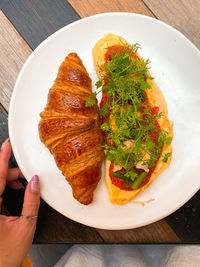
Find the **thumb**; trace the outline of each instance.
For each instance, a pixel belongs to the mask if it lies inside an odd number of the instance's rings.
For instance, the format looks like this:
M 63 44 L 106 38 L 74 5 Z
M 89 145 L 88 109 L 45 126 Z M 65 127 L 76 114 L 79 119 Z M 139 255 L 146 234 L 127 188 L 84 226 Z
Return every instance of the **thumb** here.
M 36 175 L 34 175 L 31 180 L 28 184 L 25 191 L 23 207 L 21 216 L 22 215 L 25 216 L 37 216 L 38 214 L 39 207 L 40 203 L 40 190 L 39 177 Z

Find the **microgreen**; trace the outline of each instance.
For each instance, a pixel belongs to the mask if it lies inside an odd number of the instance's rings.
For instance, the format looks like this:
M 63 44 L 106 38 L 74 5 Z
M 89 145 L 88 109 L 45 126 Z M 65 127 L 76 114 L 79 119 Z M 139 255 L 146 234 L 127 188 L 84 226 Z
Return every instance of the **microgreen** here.
M 85 107 L 86 105 L 86 107 L 90 107 L 94 105 L 95 105 L 96 101 L 96 97 L 97 93 L 95 92 L 91 94 L 93 95 L 91 97 L 86 99 Z
M 164 155 L 163 162 L 167 163 L 165 162 L 167 162 L 169 157 L 171 156 L 171 152 L 167 153 Z
M 162 148 L 164 144 L 170 144 L 171 140 L 167 132 L 162 130 L 158 125 L 157 121 L 163 116 L 161 112 L 152 113 L 152 107 L 149 103 L 145 105 L 146 95 L 145 91 L 152 89 L 147 79 L 154 79 L 148 74 L 150 60 L 137 57 L 138 50 L 140 47 L 138 43 L 134 45 L 124 45 L 124 49 L 115 52 L 103 66 L 106 76 L 99 80 L 96 84 L 97 89 L 101 88 L 101 91 L 106 91 L 108 98 L 100 109 L 100 115 L 104 118 L 106 118 L 106 122 L 101 125 L 101 129 L 106 132 L 106 138 L 113 141 L 108 144 L 105 141 L 103 146 L 107 152 L 106 158 L 115 164 L 122 166 L 125 170 L 125 185 L 127 186 L 130 181 L 134 181 L 138 175 L 133 168 L 139 162 L 146 165 L 150 168 L 154 166 L 158 158 L 161 154 Z M 88 105 L 94 103 L 94 95 L 85 103 Z M 172 153 L 166 153 L 163 160 L 165 163 Z M 130 145 L 125 145 L 127 141 Z M 106 49 L 113 49 L 109 47 Z

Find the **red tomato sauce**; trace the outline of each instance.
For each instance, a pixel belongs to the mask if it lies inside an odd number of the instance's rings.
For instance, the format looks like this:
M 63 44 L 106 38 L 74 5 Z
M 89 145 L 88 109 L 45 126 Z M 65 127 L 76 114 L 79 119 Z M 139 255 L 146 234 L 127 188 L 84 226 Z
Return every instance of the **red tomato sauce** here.
M 116 52 L 120 52 L 119 53 L 123 51 L 124 47 L 124 46 L 115 45 L 110 47 L 109 48 L 105 54 L 105 61 L 107 62 L 112 59 L 112 54 L 113 56 Z
M 128 187 L 125 186 L 125 180 L 117 177 L 112 176 L 114 165 L 112 161 L 109 169 L 109 173 L 111 180 L 112 184 L 113 184 L 123 190 L 131 191 L 135 189 L 132 189 L 131 186 L 132 183 L 131 180 Z M 155 150 L 157 146 L 156 143 L 157 137 L 160 127 L 157 120 L 154 123 L 155 127 L 156 125 L 156 130 L 152 133 L 149 134 L 150 139 L 155 143 Z M 149 171 L 148 174 L 138 188 L 138 189 L 142 187 L 143 186 L 148 183 L 155 168 L 159 157 L 158 158 L 154 163 L 156 165 L 148 169 L 150 170 Z M 157 114 L 159 110 L 159 108 L 157 107 L 150 107 L 152 114 Z
M 102 98 L 100 103 L 100 107 L 102 107 L 106 102 L 108 98 L 108 93 L 106 91 L 102 91 Z M 107 85 L 106 84 L 109 82 L 105 81 L 104 81 L 103 87 Z M 110 78 L 106 75 L 105 77 L 108 79 Z
M 109 48 L 105 54 L 105 61 L 107 62 L 112 59 L 112 55 L 113 55 L 117 52 L 119 53 L 123 51 L 125 47 L 123 46 L 117 45 L 116 45 L 109 47 Z M 134 59 L 136 59 L 140 60 L 139 56 L 137 54 L 136 56 L 135 54 Z M 126 49 L 129 51 L 130 51 L 130 48 Z
M 128 188 L 125 185 L 125 181 L 124 179 L 112 176 L 114 165 L 112 161 L 109 168 L 109 175 L 111 179 L 112 184 L 123 190 L 130 191 L 131 191 L 135 190 L 131 188 L 132 183 L 130 180 Z M 110 47 L 105 54 L 105 61 L 107 62 L 112 59 L 112 55 L 113 55 L 117 52 L 122 52 L 124 48 L 124 46 L 115 45 L 111 47 Z M 154 125 L 156 126 L 156 130 L 152 133 L 149 134 L 150 138 L 155 144 L 155 148 L 157 147 L 156 143 L 157 137 L 160 127 L 157 120 L 156 119 Z M 139 187 L 140 188 L 149 182 L 151 176 L 155 168 L 155 166 L 154 166 L 150 168 L 148 174 L 144 180 Z M 109 96 L 108 95 L 106 91 L 103 91 L 100 107 L 102 107 L 106 102 Z M 159 111 L 159 107 L 151 107 L 149 104 L 149 108 L 152 115 L 156 115 Z M 147 106 L 149 103 L 147 95 L 145 91 L 143 91 L 144 96 L 145 94 L 146 100 L 142 102 L 142 106 Z M 140 60 L 139 56 L 135 55 L 134 58 Z M 103 85 L 104 87 L 107 83 L 105 80 Z M 156 166 L 156 164 L 159 158 L 158 156 L 158 159 L 154 162 Z M 110 140 L 109 140 L 108 144 L 112 141 Z M 107 77 L 109 80 L 109 76 L 104 76 Z
M 102 98 L 100 103 L 100 107 L 102 107 L 106 102 L 108 98 L 108 95 L 106 91 L 103 91 L 102 94 Z

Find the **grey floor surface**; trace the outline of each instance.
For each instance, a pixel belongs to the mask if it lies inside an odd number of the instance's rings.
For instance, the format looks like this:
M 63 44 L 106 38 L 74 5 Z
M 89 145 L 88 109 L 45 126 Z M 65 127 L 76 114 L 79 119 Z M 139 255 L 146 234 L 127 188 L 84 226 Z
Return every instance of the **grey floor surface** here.
M 53 267 L 58 261 L 67 251 L 71 246 L 72 245 L 64 244 L 57 244 L 39 245 L 35 244 L 34 246 L 33 244 L 28 256 L 29 256 L 30 259 L 33 266 L 34 267 Z M 148 266 L 159 267 L 162 259 L 169 251 L 173 249 L 174 245 L 129 245 L 135 247 L 139 247 L 142 252 L 145 256 L 145 262 L 146 260 Z M 97 246 L 99 245 L 94 245 Z
M 41 245 L 33 244 L 31 248 L 28 255 L 33 267 L 53 267 L 58 261 L 67 251 L 71 246 L 72 245 L 64 244 L 49 244 Z

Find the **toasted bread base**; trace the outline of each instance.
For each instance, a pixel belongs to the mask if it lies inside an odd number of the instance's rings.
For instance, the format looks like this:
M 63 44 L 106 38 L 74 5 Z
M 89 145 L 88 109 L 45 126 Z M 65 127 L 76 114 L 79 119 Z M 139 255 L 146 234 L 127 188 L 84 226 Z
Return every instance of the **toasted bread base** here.
M 105 169 L 106 185 L 109 193 L 110 201 L 116 204 L 123 204 L 130 201 L 145 190 L 155 179 L 162 171 L 168 167 L 171 161 L 171 156 L 169 157 L 167 163 L 163 162 L 164 154 L 172 152 L 172 144 L 164 144 L 161 155 L 154 170 L 148 183 L 136 190 L 131 191 L 123 190 L 112 184 L 109 174 L 109 170 L 111 162 L 108 160 L 106 160 Z M 123 45 L 128 43 L 125 39 L 119 36 L 112 34 L 108 34 L 100 39 L 95 45 L 92 52 L 93 56 L 94 65 L 99 79 L 102 79 L 103 75 L 105 75 L 103 68 L 105 61 L 104 56 L 106 52 L 106 48 L 110 46 L 117 45 Z M 151 89 L 147 90 L 146 91 L 149 101 L 153 106 L 159 107 L 159 111 L 163 113 L 163 115 L 159 122 L 161 129 L 167 131 L 169 136 L 173 137 L 173 123 L 167 119 L 168 112 L 167 105 L 164 96 L 159 88 L 153 80 L 148 80 L 148 82 L 151 86 Z

